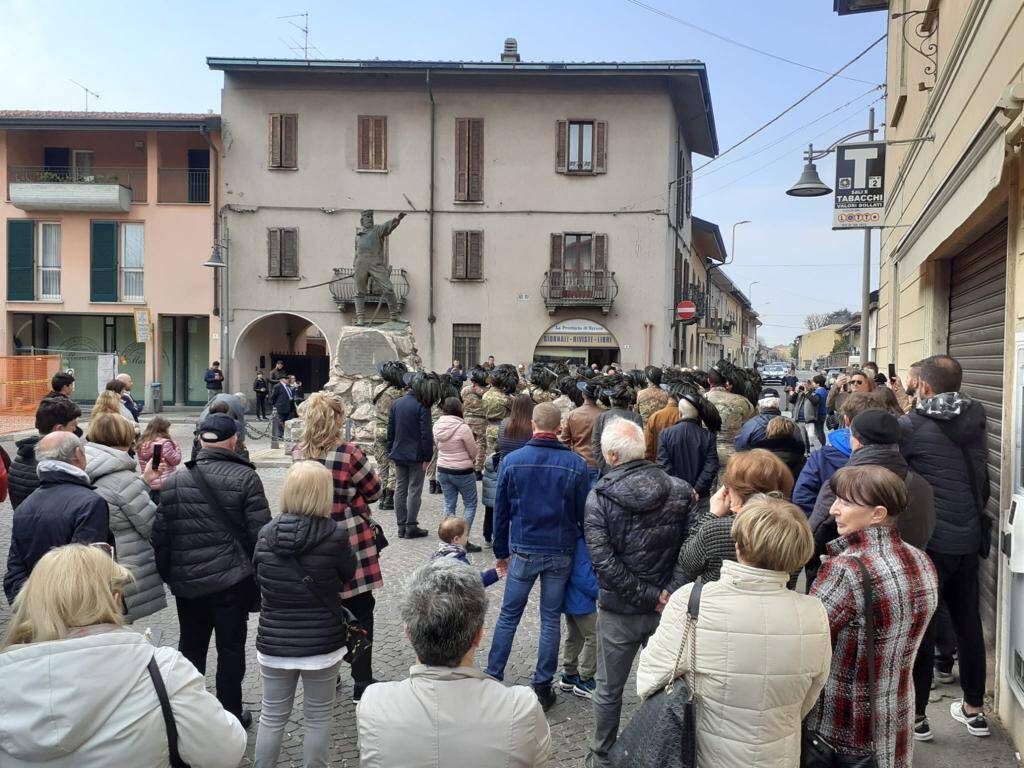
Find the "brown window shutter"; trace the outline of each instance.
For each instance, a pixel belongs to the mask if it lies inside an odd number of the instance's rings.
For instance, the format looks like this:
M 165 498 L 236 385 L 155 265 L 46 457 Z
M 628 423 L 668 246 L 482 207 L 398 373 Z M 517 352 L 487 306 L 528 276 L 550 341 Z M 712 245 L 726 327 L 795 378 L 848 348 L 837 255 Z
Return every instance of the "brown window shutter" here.
M 594 250 L 593 259 L 594 268 L 595 272 L 603 272 L 607 271 L 607 234 L 595 234 L 593 237 L 593 246 Z
M 551 271 L 559 271 L 562 269 L 564 260 L 564 237 L 562 233 L 551 233 L 550 267 Z
M 455 201 L 469 201 L 469 159 L 468 155 L 469 149 L 469 119 L 463 118 L 456 118 L 456 143 L 455 152 L 456 156 L 455 197 Z
M 370 145 L 371 119 L 364 116 L 358 116 L 358 168 L 362 170 L 366 170 L 370 169 Z
M 268 277 L 281 277 L 281 229 L 268 229 Z
M 281 277 L 298 277 L 297 228 L 290 228 L 281 230 L 280 256 L 281 272 Z
M 468 233 L 468 240 L 466 266 L 467 279 L 482 279 L 482 247 L 483 231 L 474 231 Z
M 281 116 L 281 167 L 290 168 L 297 168 L 297 114 L 286 114 Z
M 607 169 L 607 149 L 608 123 L 605 121 L 595 121 L 594 160 L 593 164 L 594 173 L 605 173 Z
M 483 119 L 471 119 L 469 123 L 468 170 L 468 201 L 483 202 Z
M 556 173 L 567 173 L 567 154 L 568 132 L 568 121 L 564 120 L 560 120 L 556 122 Z
M 371 168 L 375 170 L 387 170 L 387 140 L 386 117 L 375 117 L 371 119 L 372 129 L 372 147 Z
M 282 116 L 279 114 L 270 114 L 269 137 L 269 163 L 270 167 L 281 167 L 281 120 Z
M 453 255 L 452 278 L 458 280 L 467 279 L 467 255 L 468 249 L 467 245 L 468 233 L 464 231 L 457 231 L 453 233 Z

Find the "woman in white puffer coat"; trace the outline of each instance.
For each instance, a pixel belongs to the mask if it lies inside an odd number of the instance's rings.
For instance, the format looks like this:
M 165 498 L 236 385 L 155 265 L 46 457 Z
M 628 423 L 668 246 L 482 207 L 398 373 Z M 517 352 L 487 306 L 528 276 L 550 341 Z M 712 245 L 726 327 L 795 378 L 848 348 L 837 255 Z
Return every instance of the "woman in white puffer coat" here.
M 135 438 L 134 429 L 122 417 L 103 414 L 90 421 L 85 451 L 87 460 L 86 471 L 97 492 L 108 504 L 110 525 L 117 561 L 132 571 L 134 582 L 127 586 L 122 597 L 126 622 L 131 623 L 162 609 L 167 605 L 163 582 L 156 568 L 155 555 L 149 541 L 156 516 L 156 507 L 150 498 L 148 486 L 139 474 L 137 462 L 128 452 Z
M 697 767 L 702 768 L 733 768 L 750 765 L 759 768 L 797 768 L 800 764 L 801 722 L 814 706 L 828 678 L 831 662 L 830 628 L 824 607 L 818 599 L 786 589 L 789 574 L 799 568 L 813 554 L 813 540 L 805 516 L 795 505 L 774 496 L 757 495 L 750 498 L 735 519 L 732 530 L 739 561 L 724 561 L 720 580 L 703 585 L 697 618 L 695 676 L 690 675 L 689 629 L 679 666 L 674 669 L 687 623 L 687 605 L 693 585 L 685 585 L 670 596 L 657 629 L 642 652 L 636 680 L 639 696 L 647 698 L 676 678 L 685 676 L 696 688 Z

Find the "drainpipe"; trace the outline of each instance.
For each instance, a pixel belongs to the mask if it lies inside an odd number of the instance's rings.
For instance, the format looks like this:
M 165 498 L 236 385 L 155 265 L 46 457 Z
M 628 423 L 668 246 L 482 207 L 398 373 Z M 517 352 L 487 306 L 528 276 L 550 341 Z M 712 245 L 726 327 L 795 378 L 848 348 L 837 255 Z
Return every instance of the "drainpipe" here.
M 433 364 L 436 356 L 435 331 L 436 318 L 434 307 L 435 278 L 434 273 L 435 245 L 434 247 L 435 165 L 435 103 L 431 83 L 431 71 L 427 68 L 426 75 L 426 85 L 430 104 L 429 159 L 429 215 L 428 274 L 429 281 L 428 294 L 429 351 L 431 364 Z
M 643 322 L 644 332 L 644 368 L 652 364 L 651 358 L 652 354 L 652 335 L 653 323 L 647 322 Z
M 214 314 L 220 317 L 220 351 L 219 355 L 225 382 L 229 381 L 230 364 L 228 360 L 228 344 L 227 333 L 228 325 L 227 306 L 228 300 L 227 267 L 220 270 L 214 270 Z M 210 136 L 208 128 L 204 125 L 200 129 L 201 134 L 207 142 L 210 149 L 214 156 L 213 171 L 213 222 L 212 227 L 214 248 L 218 247 L 220 230 L 219 223 L 220 216 L 219 195 L 219 151 Z

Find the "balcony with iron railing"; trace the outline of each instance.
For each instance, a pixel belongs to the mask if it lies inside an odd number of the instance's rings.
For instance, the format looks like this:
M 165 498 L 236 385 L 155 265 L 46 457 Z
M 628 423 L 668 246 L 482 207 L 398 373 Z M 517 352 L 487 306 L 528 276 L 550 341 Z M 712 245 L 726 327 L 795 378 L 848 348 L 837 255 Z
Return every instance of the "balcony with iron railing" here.
M 340 311 L 345 312 L 354 309 L 355 290 L 354 269 L 350 267 L 333 268 L 334 278 L 329 284 L 331 295 Z M 383 319 L 387 320 L 387 307 L 383 293 L 376 282 L 371 277 L 368 282 L 366 299 L 367 313 L 376 314 L 379 304 Z M 390 276 L 398 302 L 398 311 L 404 309 L 409 290 L 409 284 L 406 270 L 392 267 L 390 271 Z
M 158 203 L 197 204 L 210 204 L 210 169 L 168 168 L 158 168 Z
M 608 314 L 613 305 L 619 289 L 614 272 L 586 270 L 579 271 L 569 270 L 552 270 L 545 273 L 541 291 L 547 311 L 552 315 L 559 307 L 593 307 L 601 309 L 603 314 Z
M 60 211 L 127 212 L 132 204 L 147 202 L 147 169 L 143 167 L 100 167 L 88 168 L 65 166 L 9 166 L 7 170 L 8 198 L 14 206 L 26 211 Z

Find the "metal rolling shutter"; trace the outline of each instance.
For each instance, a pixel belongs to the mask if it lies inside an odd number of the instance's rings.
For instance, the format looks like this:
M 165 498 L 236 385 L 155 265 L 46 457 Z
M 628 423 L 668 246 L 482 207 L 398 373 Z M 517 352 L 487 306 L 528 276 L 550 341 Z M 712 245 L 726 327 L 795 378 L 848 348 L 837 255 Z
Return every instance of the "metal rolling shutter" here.
M 1006 220 L 957 254 L 952 263 L 950 284 L 948 352 L 960 362 L 963 368 L 963 391 L 984 405 L 988 418 L 989 479 L 992 492 L 985 512 L 993 519 L 993 548 L 988 558 L 981 561 L 980 583 L 983 624 L 991 641 L 994 635 L 997 598 L 997 537 L 1000 503 L 1001 441 L 1003 388 L 1007 227 Z

